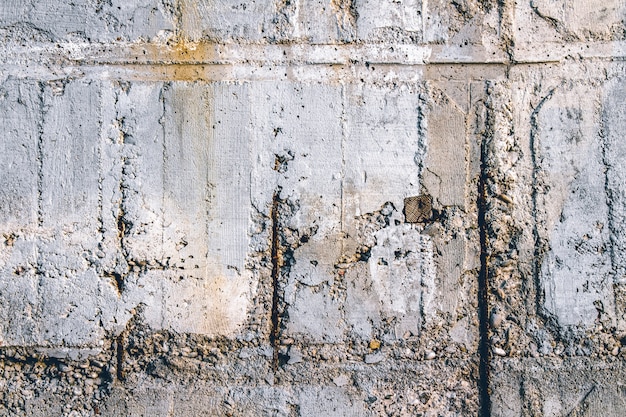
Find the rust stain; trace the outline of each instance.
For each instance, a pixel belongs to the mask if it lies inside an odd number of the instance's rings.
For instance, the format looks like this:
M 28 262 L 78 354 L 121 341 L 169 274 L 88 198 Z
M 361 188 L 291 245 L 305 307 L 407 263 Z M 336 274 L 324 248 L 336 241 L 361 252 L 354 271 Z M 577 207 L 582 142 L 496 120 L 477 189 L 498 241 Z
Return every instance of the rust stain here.
M 272 283 L 272 298 L 271 319 L 270 342 L 273 349 L 272 368 L 275 374 L 279 366 L 279 349 L 281 334 L 281 314 L 279 310 L 281 302 L 280 285 L 280 270 L 283 264 L 282 252 L 280 242 L 280 227 L 279 223 L 280 219 L 279 212 L 280 204 L 279 189 L 274 194 L 272 202 L 271 213 L 271 225 L 272 229 L 271 238 Z

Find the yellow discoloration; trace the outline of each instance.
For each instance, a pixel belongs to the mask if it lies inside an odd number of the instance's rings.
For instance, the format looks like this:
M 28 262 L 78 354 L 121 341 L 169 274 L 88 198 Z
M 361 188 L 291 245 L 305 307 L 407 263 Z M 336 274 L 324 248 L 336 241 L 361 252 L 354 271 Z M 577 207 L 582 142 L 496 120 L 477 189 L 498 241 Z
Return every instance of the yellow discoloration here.
M 214 68 L 216 64 L 221 64 L 219 51 L 220 45 L 206 42 L 193 42 L 181 37 L 164 43 L 148 43 L 137 45 L 132 45 L 127 52 L 128 58 L 124 60 L 124 68 L 130 68 L 134 67 L 147 79 L 182 81 L 210 80 L 217 77 L 211 75 L 214 69 L 220 73 L 216 76 L 220 79 L 223 75 L 224 68 Z

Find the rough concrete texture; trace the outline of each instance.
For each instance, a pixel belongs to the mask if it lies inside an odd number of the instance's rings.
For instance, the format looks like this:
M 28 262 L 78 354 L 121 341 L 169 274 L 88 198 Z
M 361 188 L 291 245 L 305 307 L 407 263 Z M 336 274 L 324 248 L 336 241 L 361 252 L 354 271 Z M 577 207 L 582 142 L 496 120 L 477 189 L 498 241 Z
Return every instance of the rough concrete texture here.
M 621 163 L 626 156 L 625 2 L 614 1 L 256 0 L 10 1 L 0 2 L 0 119 L 2 123 L 0 187 L 0 415 L 13 416 L 320 416 L 623 416 L 626 409 L 626 261 L 626 170 Z

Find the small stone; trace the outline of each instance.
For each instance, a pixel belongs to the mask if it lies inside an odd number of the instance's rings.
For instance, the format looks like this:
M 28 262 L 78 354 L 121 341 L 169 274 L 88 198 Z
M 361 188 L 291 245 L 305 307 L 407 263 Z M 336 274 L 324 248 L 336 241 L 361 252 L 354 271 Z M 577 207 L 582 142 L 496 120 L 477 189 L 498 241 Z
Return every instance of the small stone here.
M 285 338 L 287 339 L 282 339 L 280 342 L 281 345 L 285 345 L 286 346 L 294 344 L 294 342 L 295 342 L 293 338 Z
M 374 339 L 369 342 L 369 348 L 372 350 L 376 350 L 380 348 L 381 344 L 380 340 Z
M 553 351 L 555 355 L 559 356 L 563 353 L 565 349 L 561 343 L 557 344 Z
M 105 364 L 104 362 L 97 360 L 91 360 L 91 362 L 92 366 L 93 366 L 100 369 L 104 368 Z
M 497 198 L 504 202 L 508 204 L 513 204 L 513 202 L 512 198 L 505 194 L 499 194 L 498 193 Z
M 619 353 L 619 348 L 620 347 L 616 346 L 612 349 L 611 353 L 613 356 L 617 356 Z
M 62 363 L 58 365 L 58 369 L 59 371 L 64 373 L 72 371 L 72 367 L 68 366 L 69 365 L 63 364 Z
M 491 314 L 491 318 L 490 322 L 492 327 L 496 328 L 500 326 L 505 318 L 503 314 L 499 312 L 495 312 Z
M 292 345 L 289 349 L 289 353 L 288 354 L 289 358 L 287 363 L 290 365 L 302 362 L 302 354 L 299 349 L 293 346 Z
M 424 358 L 427 360 L 432 360 L 436 358 L 436 354 L 435 352 L 431 350 L 426 350 L 425 353 Z
M 366 354 L 364 360 L 366 364 L 373 364 L 378 363 L 384 360 L 385 359 L 384 355 L 380 352 L 370 354 Z
M 503 349 L 498 347 L 494 347 L 493 349 L 493 353 L 496 355 L 501 356 L 506 356 L 506 351 Z
M 349 381 L 349 378 L 345 375 L 343 374 L 338 376 L 333 379 L 333 382 L 336 386 L 341 387 L 347 385 Z

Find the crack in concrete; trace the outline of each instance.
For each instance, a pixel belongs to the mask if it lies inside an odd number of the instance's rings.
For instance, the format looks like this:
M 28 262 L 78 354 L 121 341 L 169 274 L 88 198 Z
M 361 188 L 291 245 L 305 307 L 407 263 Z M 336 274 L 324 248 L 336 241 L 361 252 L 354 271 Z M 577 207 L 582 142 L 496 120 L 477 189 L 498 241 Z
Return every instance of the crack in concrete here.
M 280 196 L 279 198 L 280 189 L 277 189 L 273 196 L 270 216 L 271 220 L 271 236 L 272 292 L 271 323 L 270 340 L 273 349 L 272 368 L 275 374 L 278 369 L 279 363 L 280 329 L 281 321 L 281 316 L 279 311 L 280 295 L 280 281 L 279 277 L 282 264 L 282 259 L 280 251 L 279 224 L 279 214 Z
M 116 376 L 118 380 L 123 382 L 125 380 L 124 363 L 125 359 L 124 338 L 124 332 L 116 338 L 116 351 L 115 355 L 116 359 Z
M 39 108 L 41 119 L 39 120 L 37 144 L 37 222 L 39 227 L 43 227 L 43 170 L 44 152 L 43 147 L 44 125 L 44 117 L 46 113 L 45 98 L 45 86 L 43 82 L 38 82 L 39 92 Z
M 544 253 L 547 251 L 547 244 L 540 235 L 538 220 L 538 208 L 539 180 L 538 176 L 540 168 L 539 162 L 538 137 L 538 132 L 539 128 L 537 120 L 538 115 L 543 105 L 551 99 L 556 89 L 552 88 L 541 100 L 533 110 L 530 117 L 531 130 L 530 133 L 530 153 L 532 168 L 532 193 L 531 197 L 532 203 L 532 217 L 535 221 L 533 226 L 534 248 L 534 257 L 532 277 L 535 288 L 535 307 L 538 314 L 545 315 L 543 304 L 545 300 L 544 294 L 541 290 L 541 284 L 539 274 Z
M 487 144 L 487 139 L 485 136 L 481 142 L 480 163 L 480 174 L 478 186 L 478 196 L 477 200 L 480 249 L 480 267 L 478 279 L 478 301 L 479 333 L 479 379 L 478 383 L 479 397 L 479 403 L 480 407 L 479 412 L 479 417 L 489 417 L 491 414 L 491 400 L 489 390 L 490 365 L 489 342 L 489 316 L 488 293 L 489 264 L 488 249 L 488 228 L 486 216 L 488 207 L 487 200 L 487 183 L 488 179 L 487 166 L 487 162 L 489 155 L 489 150 Z
M 572 417 L 578 414 L 577 412 L 582 410 L 583 409 L 586 402 L 589 397 L 596 389 L 596 385 L 595 384 L 588 390 L 587 390 L 585 394 L 581 397 L 578 400 L 572 409 L 563 416 L 568 417 Z

